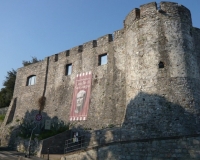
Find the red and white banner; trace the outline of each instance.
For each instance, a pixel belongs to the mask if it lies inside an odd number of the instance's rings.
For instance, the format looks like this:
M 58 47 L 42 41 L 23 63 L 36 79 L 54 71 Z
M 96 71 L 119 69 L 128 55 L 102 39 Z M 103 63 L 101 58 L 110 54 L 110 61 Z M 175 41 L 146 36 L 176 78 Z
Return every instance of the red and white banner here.
M 70 121 L 81 120 L 85 120 L 87 119 L 87 115 L 89 107 L 90 99 L 91 87 L 92 77 L 92 73 L 90 72 L 85 72 L 87 73 L 82 73 L 77 75 L 75 79 L 75 85 L 74 89 L 72 102 L 70 116 Z

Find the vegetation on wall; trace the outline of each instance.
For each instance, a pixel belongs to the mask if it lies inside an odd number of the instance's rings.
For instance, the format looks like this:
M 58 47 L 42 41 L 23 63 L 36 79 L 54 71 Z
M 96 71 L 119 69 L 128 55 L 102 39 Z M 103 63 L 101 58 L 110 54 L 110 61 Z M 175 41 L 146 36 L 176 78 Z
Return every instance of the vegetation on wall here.
M 0 122 L 2 122 L 4 120 L 5 116 L 6 115 L 0 115 Z
M 0 91 L 0 108 L 8 107 L 11 101 L 13 95 L 14 89 L 15 84 L 16 76 L 17 71 L 13 69 L 12 70 L 7 72 L 7 75 L 5 81 L 3 82 L 3 86 L 4 86 Z M 34 58 L 33 56 L 31 61 L 24 61 L 22 62 L 23 66 L 26 66 L 40 61 L 42 60 L 38 60 L 35 56 Z
M 38 124 L 37 123 L 37 127 L 33 132 L 32 138 L 35 138 L 37 134 L 37 137 L 39 140 L 47 138 L 55 135 L 65 131 L 68 130 L 69 130 L 69 125 L 64 124 L 64 122 L 62 121 L 54 121 L 52 120 L 50 129 L 48 130 L 45 129 L 45 127 L 44 123 Z M 29 121 L 25 120 L 27 121 L 23 121 L 19 126 L 19 132 L 18 136 L 26 139 L 27 137 L 28 139 L 31 135 L 32 130 L 36 127 L 36 124 L 34 120 Z
M 67 125 L 62 124 L 64 125 L 60 125 L 58 122 L 57 124 L 53 124 L 51 125 L 51 129 L 49 130 L 41 130 L 43 131 L 39 134 L 38 139 L 40 140 L 45 139 L 52 136 L 56 135 L 63 132 L 67 130 L 69 130 L 69 126 Z
M 46 98 L 45 96 L 41 96 L 38 100 L 39 112 L 40 112 L 44 109 Z
M 37 63 L 38 62 L 42 60 L 38 60 L 35 56 L 34 58 L 33 56 L 31 61 L 25 61 L 25 60 L 22 62 L 23 66 L 27 66 L 31 64 Z

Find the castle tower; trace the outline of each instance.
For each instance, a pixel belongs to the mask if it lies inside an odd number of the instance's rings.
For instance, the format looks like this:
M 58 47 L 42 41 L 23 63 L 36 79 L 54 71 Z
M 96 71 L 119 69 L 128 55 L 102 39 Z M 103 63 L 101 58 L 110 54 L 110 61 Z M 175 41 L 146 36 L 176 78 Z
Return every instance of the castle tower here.
M 140 6 L 140 9 L 133 9 L 128 15 L 125 20 L 126 53 L 126 60 L 127 64 L 126 69 L 126 100 L 127 106 L 126 117 L 124 121 L 125 128 L 130 129 L 135 129 L 134 135 L 141 137 L 152 137 L 167 136 L 171 135 L 175 136 L 180 135 L 196 134 L 200 131 L 198 114 L 200 110 L 199 102 L 199 91 L 200 87 L 199 82 L 199 69 L 198 58 L 199 50 L 195 49 L 195 39 L 193 36 L 193 29 L 191 19 L 190 11 L 183 6 L 176 3 L 168 2 L 161 2 L 159 7 L 155 2 Z

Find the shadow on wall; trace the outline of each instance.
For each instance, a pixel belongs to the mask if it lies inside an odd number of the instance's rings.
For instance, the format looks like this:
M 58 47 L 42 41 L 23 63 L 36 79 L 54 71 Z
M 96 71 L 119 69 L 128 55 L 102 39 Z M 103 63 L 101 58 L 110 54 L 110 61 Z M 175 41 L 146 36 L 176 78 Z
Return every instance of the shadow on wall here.
M 13 121 L 13 119 L 15 112 L 17 102 L 17 98 L 13 98 L 15 99 L 11 102 L 11 110 L 10 110 L 6 124 L 8 124 Z
M 69 124 L 65 124 L 62 120 L 58 119 L 59 118 L 55 116 L 52 118 L 49 116 L 44 112 L 41 113 L 42 117 L 38 116 L 39 112 L 38 110 L 32 110 L 31 112 L 27 111 L 25 114 L 24 118 L 15 120 L 18 124 L 14 127 L 9 128 L 10 130 L 10 137 L 9 146 L 11 146 L 16 149 L 20 151 L 26 151 L 29 145 L 30 136 L 32 139 L 30 142 L 31 148 L 31 152 L 36 152 L 39 142 L 38 140 L 42 140 L 60 133 L 69 130 Z M 62 145 L 64 148 L 64 143 L 62 140 Z M 38 117 L 38 120 L 36 120 L 36 116 Z M 63 152 L 63 147 L 62 149 L 62 154 Z
M 122 127 L 126 129 L 130 129 L 134 130 L 134 138 L 140 139 L 149 138 L 167 137 L 174 136 L 182 136 L 196 134 L 200 133 L 200 127 L 199 123 L 200 118 L 198 113 L 195 108 L 194 104 L 188 104 L 185 108 L 177 104 L 172 103 L 166 100 L 165 98 L 155 94 L 151 95 L 140 92 L 134 99 L 130 101 L 127 107 L 125 119 Z
M 76 158 L 81 160 L 98 159 L 141 159 L 154 158 L 163 159 L 170 158 L 175 160 L 182 159 L 200 159 L 200 127 L 199 123 L 200 118 L 198 112 L 191 112 L 195 110 L 194 105 L 190 105 L 189 108 L 185 108 L 177 104 L 172 103 L 168 101 L 163 97 L 156 94 L 152 95 L 141 92 L 134 99 L 130 101 L 127 107 L 125 118 L 122 127 L 116 128 L 104 129 L 106 130 L 93 131 L 92 134 L 86 133 L 91 135 L 94 134 L 90 139 L 88 146 L 95 144 L 99 147 L 95 147 L 91 150 L 88 150 L 82 154 L 76 154 Z M 75 155 L 69 155 L 65 157 L 73 159 Z
M 152 158 L 164 159 L 168 158 L 179 159 L 192 159 L 190 158 L 199 159 L 200 157 L 200 127 L 199 122 L 200 119 L 198 111 L 194 109 L 199 107 L 194 104 L 189 104 L 186 109 L 178 104 L 171 103 L 163 97 L 156 94 L 152 95 L 141 92 L 135 98 L 131 100 L 127 106 L 124 122 L 121 127 L 112 127 L 101 130 L 88 130 L 81 127 L 75 128 L 72 129 L 72 133 L 67 133 L 63 140 L 58 138 L 62 136 L 54 136 L 50 140 L 60 142 L 57 148 L 62 153 L 64 148 L 65 140 L 69 139 L 73 140 L 73 133 L 79 132 L 79 136 L 84 136 L 84 146 L 82 149 L 86 152 L 79 152 L 79 154 L 69 154 L 65 156 L 69 159 L 76 158 L 80 160 L 105 159 L 143 159 Z M 35 147 L 37 143 L 34 138 L 36 135 L 39 140 L 42 134 L 43 135 L 42 139 L 59 133 L 65 130 L 68 130 L 69 125 L 60 120 L 56 117 L 50 118 L 46 113 L 42 112 L 42 121 L 37 124 L 37 128 L 33 131 Z M 26 112 L 25 116 L 22 120 L 18 120 L 19 126 L 12 129 L 11 134 L 10 145 L 19 146 L 20 140 L 19 136 L 29 139 L 32 129 L 36 126 L 35 117 L 38 113 L 38 110 L 33 110 L 30 112 Z M 51 130 L 45 130 L 45 120 L 51 120 Z M 46 141 L 47 143 L 46 148 L 50 146 L 50 142 Z M 27 140 L 24 145 L 24 146 L 28 147 Z M 80 145 L 80 138 L 77 143 Z M 14 138 L 18 141 L 13 141 Z M 32 148 L 33 152 L 36 149 Z

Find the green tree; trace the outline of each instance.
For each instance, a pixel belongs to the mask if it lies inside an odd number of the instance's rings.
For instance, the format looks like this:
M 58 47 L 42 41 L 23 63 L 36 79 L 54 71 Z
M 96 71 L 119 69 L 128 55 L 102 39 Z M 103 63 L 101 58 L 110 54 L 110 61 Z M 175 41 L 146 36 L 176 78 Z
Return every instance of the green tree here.
M 16 70 L 12 69 L 12 70 L 7 72 L 7 75 L 5 81 L 3 82 L 3 86 L 4 86 L 0 91 L 0 108 L 7 107 L 8 107 L 11 101 L 13 95 L 15 83 L 16 77 L 16 72 L 17 74 Z M 26 66 L 40 61 L 42 60 L 38 60 L 35 56 L 34 58 L 33 56 L 31 61 L 24 61 L 22 62 L 23 66 Z
M 16 76 L 16 70 L 12 69 L 12 71 L 8 71 L 7 74 L 6 79 L 3 83 L 4 88 L 1 89 L 0 94 L 0 108 L 1 108 L 9 106 L 11 100 L 13 95 L 14 88 Z
M 9 98 L 10 97 L 9 94 L 11 93 L 7 93 L 6 89 L 4 88 L 2 88 L 0 92 L 0 108 L 6 107 L 9 106 L 10 101 Z
M 16 70 L 12 69 L 12 71 L 8 71 L 7 74 L 6 79 L 3 84 L 4 87 L 5 85 L 6 90 L 13 91 L 14 89 L 15 82 L 16 78 L 16 72 L 17 74 Z

